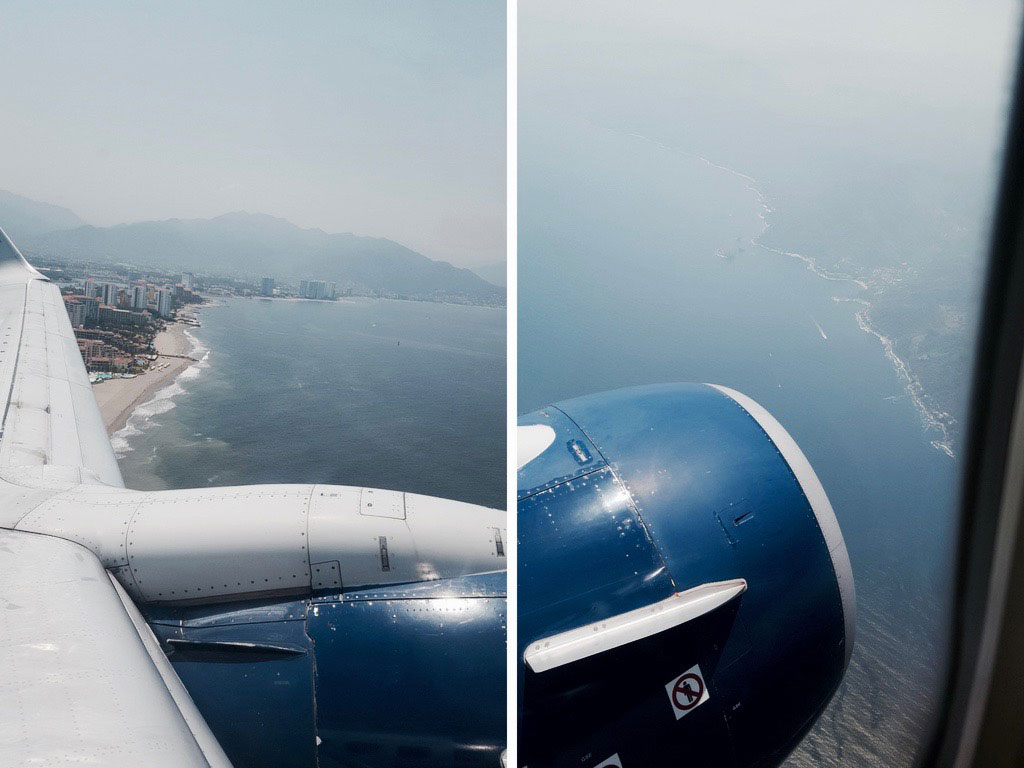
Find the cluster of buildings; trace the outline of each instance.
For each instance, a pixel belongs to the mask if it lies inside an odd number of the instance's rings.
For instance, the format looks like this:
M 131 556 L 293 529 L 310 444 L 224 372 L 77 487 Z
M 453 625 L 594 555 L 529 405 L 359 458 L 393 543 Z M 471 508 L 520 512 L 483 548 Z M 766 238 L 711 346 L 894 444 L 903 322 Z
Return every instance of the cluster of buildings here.
M 134 367 L 144 367 L 148 362 L 137 349 L 127 348 L 124 337 L 113 331 L 96 328 L 75 328 L 78 347 L 88 371 L 126 372 Z
M 319 280 L 301 280 L 296 294 L 297 298 L 328 300 L 334 300 L 338 297 L 336 283 Z M 276 295 L 285 296 L 291 295 L 290 288 L 284 289 L 277 289 L 274 277 L 262 277 L 259 283 L 259 295 L 265 297 L 272 297 Z
M 81 352 L 88 371 L 123 372 L 148 366 L 152 343 L 160 321 L 171 318 L 176 307 L 202 299 L 193 290 L 194 280 L 192 273 L 184 273 L 180 282 L 174 286 L 158 285 L 142 280 L 137 280 L 128 284 L 86 278 L 83 286 L 72 286 L 64 290 L 63 299 Z
M 191 287 L 185 288 L 185 274 L 183 281 L 172 288 L 167 286 L 161 287 L 142 281 L 126 286 L 110 282 L 98 282 L 92 279 L 87 279 L 80 297 L 83 301 L 98 299 L 101 306 L 138 313 L 151 312 L 165 319 L 171 317 L 176 299 L 181 300 L 186 293 L 192 293 Z M 187 274 L 188 282 L 191 283 L 191 274 Z
M 333 300 L 337 297 L 336 286 L 335 282 L 329 282 L 318 280 L 300 280 L 298 296 L 301 298 L 327 300 Z

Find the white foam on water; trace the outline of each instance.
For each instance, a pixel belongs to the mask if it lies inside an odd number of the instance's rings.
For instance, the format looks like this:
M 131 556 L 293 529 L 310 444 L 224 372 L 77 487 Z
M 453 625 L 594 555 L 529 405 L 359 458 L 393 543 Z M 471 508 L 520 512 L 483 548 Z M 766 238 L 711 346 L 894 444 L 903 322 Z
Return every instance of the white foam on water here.
M 175 398 L 187 392 L 182 383 L 194 380 L 209 366 L 210 349 L 186 329 L 184 333 L 190 342 L 189 356 L 196 359 L 194 363 L 182 370 L 169 385 L 158 390 L 151 399 L 137 406 L 127 420 L 124 427 L 113 434 L 110 440 L 116 456 L 120 458 L 132 450 L 132 438 L 137 437 L 156 423 L 155 417 L 167 412 L 176 407 Z
M 189 331 L 185 329 L 184 334 L 189 339 L 191 346 L 189 355 L 197 361 L 180 373 L 176 380 L 191 380 L 197 378 L 203 371 L 209 367 L 209 362 L 210 350 L 193 334 Z

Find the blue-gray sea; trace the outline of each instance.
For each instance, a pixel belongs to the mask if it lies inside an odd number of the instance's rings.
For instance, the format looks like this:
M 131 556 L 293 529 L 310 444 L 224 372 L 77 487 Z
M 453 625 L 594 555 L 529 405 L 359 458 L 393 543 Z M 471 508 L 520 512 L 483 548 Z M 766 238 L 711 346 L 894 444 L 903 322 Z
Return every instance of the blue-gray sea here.
M 140 490 L 259 483 L 327 483 L 395 489 L 503 508 L 505 504 L 505 310 L 493 308 L 365 298 L 325 302 L 230 298 L 199 310 L 200 328 L 191 329 L 197 361 L 151 401 L 139 408 L 113 440 L 126 485 Z
M 833 504 L 846 539 L 856 581 L 857 638 L 850 669 L 833 702 L 788 765 L 909 766 L 927 733 L 945 658 L 945 623 L 949 607 L 958 461 L 932 445 L 938 433 L 929 430 L 878 337 L 857 324 L 865 289 L 850 281 L 827 280 L 801 260 L 751 245 L 770 215 L 748 178 L 637 136 L 592 128 L 527 124 L 520 127 L 519 216 L 519 412 L 524 413 L 567 397 L 636 384 L 678 381 L 714 382 L 738 389 L 766 406 L 794 436 L 818 473 Z

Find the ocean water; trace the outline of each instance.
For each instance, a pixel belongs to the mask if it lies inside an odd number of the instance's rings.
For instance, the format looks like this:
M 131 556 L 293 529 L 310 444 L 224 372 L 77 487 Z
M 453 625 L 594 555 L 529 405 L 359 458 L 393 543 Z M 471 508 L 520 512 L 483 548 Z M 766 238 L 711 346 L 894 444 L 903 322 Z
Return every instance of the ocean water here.
M 942 432 L 929 425 L 879 337 L 857 319 L 869 297 L 862 285 L 811 269 L 814 263 L 754 245 L 772 205 L 743 175 L 634 134 L 611 132 L 587 124 L 545 125 L 534 131 L 529 124 L 520 127 L 519 214 L 519 412 L 525 412 L 564 398 L 623 386 L 670 381 L 709 381 L 738 389 L 766 406 L 793 435 L 814 466 L 834 506 L 848 546 L 857 590 L 857 637 L 851 665 L 841 689 L 788 766 L 909 766 L 928 733 L 946 656 L 946 625 L 950 604 L 958 460 L 945 452 Z
M 138 410 L 113 440 L 126 485 L 140 490 L 260 483 L 329 483 L 403 490 L 502 508 L 505 500 L 505 315 L 502 309 L 362 298 L 317 302 L 232 298 L 200 309 L 201 327 L 190 330 L 197 362 Z

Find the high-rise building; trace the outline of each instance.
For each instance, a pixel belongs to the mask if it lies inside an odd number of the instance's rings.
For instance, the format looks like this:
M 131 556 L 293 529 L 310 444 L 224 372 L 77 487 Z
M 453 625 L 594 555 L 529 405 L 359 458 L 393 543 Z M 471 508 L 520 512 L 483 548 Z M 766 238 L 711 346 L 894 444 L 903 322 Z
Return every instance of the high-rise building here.
M 300 282 L 299 296 L 303 298 L 316 299 L 334 299 L 336 295 L 336 284 L 320 280 L 304 280 Z
M 86 305 L 79 301 L 66 301 L 66 306 L 72 327 L 79 328 L 84 325 L 86 317 Z
M 261 296 L 273 296 L 275 284 L 274 278 L 270 277 L 263 277 L 261 280 Z
M 166 318 L 171 316 L 172 302 L 172 294 L 170 290 L 164 289 L 160 289 L 157 296 L 157 311 L 160 316 Z
M 102 306 L 99 311 L 99 322 L 104 325 L 119 326 L 123 327 L 144 325 L 149 320 L 149 316 L 145 313 L 113 308 L 108 306 Z
M 102 287 L 102 304 L 109 306 L 116 306 L 117 300 L 118 286 L 113 283 L 104 283 Z
M 183 272 L 181 278 L 181 283 L 186 291 L 192 291 L 193 289 L 194 277 L 193 273 L 189 272 Z
M 100 300 L 94 296 L 89 296 L 87 295 L 81 300 L 85 307 L 85 317 L 86 321 L 96 321 L 98 318 L 98 312 L 100 304 Z
M 97 287 L 95 281 L 90 278 L 85 281 L 84 294 L 87 297 L 91 298 L 97 296 Z
M 147 290 L 145 285 L 133 285 L 132 290 L 131 306 L 133 309 L 144 310 L 147 306 Z

